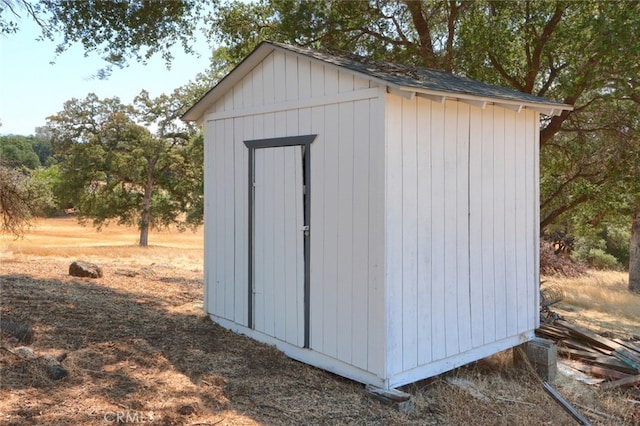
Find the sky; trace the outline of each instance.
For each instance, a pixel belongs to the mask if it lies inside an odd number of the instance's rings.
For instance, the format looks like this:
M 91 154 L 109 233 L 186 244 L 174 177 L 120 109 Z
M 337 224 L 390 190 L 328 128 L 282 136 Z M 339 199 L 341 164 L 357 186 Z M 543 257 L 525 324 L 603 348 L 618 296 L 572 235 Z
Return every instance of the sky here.
M 18 33 L 0 37 L 0 135 L 15 134 L 24 136 L 35 134 L 35 128 L 45 125 L 47 117 L 62 110 L 65 101 L 75 98 L 82 99 L 93 92 L 101 98 L 118 97 L 125 104 L 131 103 L 133 98 L 145 88 L 153 98 L 185 84 L 208 67 L 210 54 L 206 44 L 203 40 L 195 47 L 200 57 L 184 54 L 178 45 L 173 53 L 175 58 L 169 71 L 161 57 L 153 57 L 147 65 L 133 64 L 123 69 L 115 68 L 108 80 L 99 80 L 91 77 L 107 64 L 96 54 L 85 57 L 81 46 L 74 46 L 56 58 L 55 49 L 57 43 L 50 41 L 36 41 L 41 30 L 33 21 L 22 19 Z

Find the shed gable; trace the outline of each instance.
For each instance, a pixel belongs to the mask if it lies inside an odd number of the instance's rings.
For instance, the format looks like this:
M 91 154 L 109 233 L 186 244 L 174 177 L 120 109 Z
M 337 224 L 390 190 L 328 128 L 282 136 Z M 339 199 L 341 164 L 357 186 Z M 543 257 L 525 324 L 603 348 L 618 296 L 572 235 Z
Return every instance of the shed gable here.
M 305 105 L 311 106 L 338 102 L 342 100 L 337 95 L 364 89 L 378 87 L 376 83 L 354 74 L 353 72 L 300 55 L 280 50 L 274 50 L 248 72 L 235 84 L 230 88 L 208 109 L 206 114 L 207 120 L 229 116 L 253 115 L 277 110 L 281 111 Z

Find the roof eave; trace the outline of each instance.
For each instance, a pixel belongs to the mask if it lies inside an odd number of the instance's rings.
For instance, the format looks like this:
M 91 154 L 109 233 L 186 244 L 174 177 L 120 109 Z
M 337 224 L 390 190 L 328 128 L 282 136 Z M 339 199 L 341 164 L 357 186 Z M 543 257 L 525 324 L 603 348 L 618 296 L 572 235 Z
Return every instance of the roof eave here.
M 387 86 L 391 88 L 395 92 L 402 92 L 404 97 L 413 97 L 412 93 L 420 95 L 429 99 L 435 102 L 442 103 L 447 99 L 455 99 L 483 109 L 489 104 L 499 105 L 505 108 L 519 112 L 522 108 L 528 108 L 549 116 L 555 116 L 559 115 L 564 111 L 570 111 L 575 108 L 571 105 L 554 102 L 536 102 L 520 100 L 507 99 L 496 97 L 481 96 L 462 93 L 434 90 L 417 87 L 396 85 L 387 83 Z

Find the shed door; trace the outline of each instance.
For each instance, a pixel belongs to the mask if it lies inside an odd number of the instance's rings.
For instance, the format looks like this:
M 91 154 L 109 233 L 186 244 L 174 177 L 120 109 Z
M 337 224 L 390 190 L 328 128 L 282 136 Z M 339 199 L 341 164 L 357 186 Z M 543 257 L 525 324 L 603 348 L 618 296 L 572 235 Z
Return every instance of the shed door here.
M 290 146 L 270 147 L 255 149 L 253 157 L 253 254 L 252 280 L 253 288 L 253 326 L 257 330 L 297 346 L 305 346 L 305 320 L 304 307 L 305 273 L 304 244 L 305 234 L 304 193 L 304 173 L 303 169 L 305 146 Z

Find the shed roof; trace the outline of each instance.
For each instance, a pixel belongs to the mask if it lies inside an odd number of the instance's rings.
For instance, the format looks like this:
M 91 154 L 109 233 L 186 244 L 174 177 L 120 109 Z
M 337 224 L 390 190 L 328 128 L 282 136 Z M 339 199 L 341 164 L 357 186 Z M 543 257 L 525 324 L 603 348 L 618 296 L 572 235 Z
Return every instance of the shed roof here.
M 519 111 L 522 107 L 531 107 L 547 115 L 557 115 L 563 110 L 572 110 L 572 106 L 556 101 L 455 75 L 449 72 L 422 67 L 412 66 L 380 61 L 344 52 L 340 53 L 321 51 L 279 43 L 266 41 L 261 43 L 238 65 L 184 114 L 182 118 L 188 121 L 199 120 L 207 108 L 274 50 L 283 50 L 344 69 L 349 70 L 366 78 L 376 80 L 402 96 L 411 97 L 418 94 L 442 103 L 447 98 L 455 98 L 482 107 L 491 102 Z

